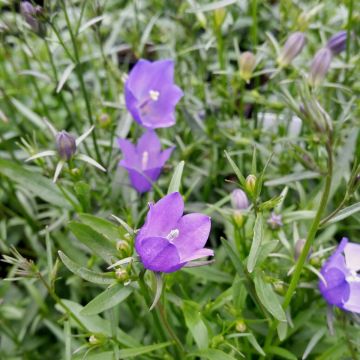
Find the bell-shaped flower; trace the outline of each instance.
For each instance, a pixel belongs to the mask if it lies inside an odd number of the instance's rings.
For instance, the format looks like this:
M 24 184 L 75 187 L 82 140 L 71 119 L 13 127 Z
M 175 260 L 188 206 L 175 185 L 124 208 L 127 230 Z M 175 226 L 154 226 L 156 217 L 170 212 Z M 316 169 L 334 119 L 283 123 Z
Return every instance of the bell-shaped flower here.
M 149 204 L 150 208 L 145 223 L 137 235 L 135 242 L 135 248 L 145 268 L 157 272 L 161 272 L 168 273 L 176 271 L 185 266 L 189 262 L 197 259 L 214 255 L 213 250 L 204 248 L 210 233 L 211 223 L 210 217 L 199 213 L 194 213 L 183 215 L 184 209 L 184 203 L 182 197 L 177 191 L 164 197 L 153 205 Z
M 58 156 L 60 158 L 55 169 L 53 180 L 54 184 L 56 182 L 66 162 L 72 159 L 75 159 L 86 162 L 102 171 L 106 172 L 105 168 L 93 159 L 87 155 L 77 153 L 77 150 L 80 144 L 90 135 L 94 128 L 93 126 L 80 136 L 76 138 L 74 137 L 64 130 L 59 132 L 48 121 L 44 119 L 45 122 L 56 141 L 56 145 L 57 151 L 53 150 L 46 150 L 38 153 L 25 160 L 26 162 L 41 158 L 46 157 Z
M 153 62 L 141 59 L 139 60 L 131 71 L 125 83 L 125 100 L 127 108 L 137 123 L 147 128 L 153 129 L 158 128 L 169 127 L 175 124 L 174 108 L 183 95 L 182 90 L 174 84 L 174 62 L 171 60 L 161 60 Z
M 349 242 L 347 238 L 343 238 L 337 249 L 324 264 L 321 270 L 322 278 L 319 282 L 319 289 L 323 297 L 330 305 L 334 305 L 344 310 L 360 313 L 360 276 L 358 273 L 360 270 L 360 244 L 353 243 Z
M 331 50 L 326 47 L 320 49 L 315 55 L 312 61 L 310 68 L 309 78 L 308 79 L 311 86 L 318 86 L 322 82 L 326 75 L 330 67 L 333 55 Z
M 340 31 L 331 37 L 328 41 L 326 47 L 330 49 L 332 51 L 333 55 L 337 55 L 341 53 L 341 52 L 345 50 L 347 41 L 347 31 Z
M 161 143 L 154 130 L 147 130 L 140 138 L 136 146 L 126 139 L 118 139 L 118 144 L 124 156 L 119 165 L 125 168 L 128 172 L 132 186 L 140 193 L 149 191 L 152 187 L 152 183 L 156 181 L 160 175 L 163 167 L 174 149 L 174 146 L 161 152 Z

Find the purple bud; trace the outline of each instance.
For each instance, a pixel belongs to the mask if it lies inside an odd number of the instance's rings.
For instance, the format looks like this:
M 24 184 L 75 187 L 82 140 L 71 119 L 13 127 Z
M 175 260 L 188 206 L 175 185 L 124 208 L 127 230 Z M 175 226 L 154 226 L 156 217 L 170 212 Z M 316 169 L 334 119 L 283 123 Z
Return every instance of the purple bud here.
M 328 48 L 321 48 L 315 55 L 311 64 L 309 78 L 309 82 L 312 86 L 316 86 L 320 84 L 321 82 L 325 77 L 329 69 L 332 59 L 332 51 Z
M 232 207 L 236 210 L 243 210 L 248 208 L 249 206 L 249 204 L 247 196 L 244 191 L 243 191 L 240 189 L 236 189 L 232 191 L 231 196 L 231 203 Z
M 296 32 L 292 34 L 291 34 L 287 40 L 282 50 L 278 59 L 278 63 L 282 66 L 286 66 L 289 65 L 302 50 L 306 42 L 306 38 L 303 32 Z
M 61 158 L 65 160 L 69 160 L 75 153 L 77 148 L 75 138 L 65 131 L 60 131 L 56 137 L 56 141 L 58 153 Z
M 340 31 L 331 37 L 328 41 L 326 47 L 330 49 L 333 55 L 336 55 L 340 53 L 345 50 L 346 46 L 347 38 L 347 31 Z
M 40 36 L 45 36 L 46 32 L 46 28 L 45 28 L 44 24 L 40 23 L 39 21 L 39 17 L 41 17 L 44 9 L 40 6 L 38 5 L 34 7 L 30 2 L 26 1 L 20 4 L 20 11 L 23 16 L 25 20 L 35 33 L 36 33 Z

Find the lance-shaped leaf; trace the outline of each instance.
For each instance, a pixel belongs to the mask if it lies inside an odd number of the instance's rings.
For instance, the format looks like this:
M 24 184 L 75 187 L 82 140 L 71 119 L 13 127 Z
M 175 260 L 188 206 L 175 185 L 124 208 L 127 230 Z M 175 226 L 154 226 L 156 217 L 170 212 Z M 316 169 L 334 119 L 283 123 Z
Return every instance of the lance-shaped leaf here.
M 261 214 L 258 214 L 255 221 L 254 230 L 253 240 L 252 242 L 250 251 L 247 262 L 247 268 L 250 273 L 254 270 L 255 267 L 259 257 L 261 250 L 261 245 L 263 240 L 264 232 L 263 219 Z
M 184 167 L 185 162 L 183 161 L 181 161 L 177 166 L 175 170 L 168 189 L 168 194 L 170 194 L 174 192 L 178 192 L 180 188 L 182 175 Z

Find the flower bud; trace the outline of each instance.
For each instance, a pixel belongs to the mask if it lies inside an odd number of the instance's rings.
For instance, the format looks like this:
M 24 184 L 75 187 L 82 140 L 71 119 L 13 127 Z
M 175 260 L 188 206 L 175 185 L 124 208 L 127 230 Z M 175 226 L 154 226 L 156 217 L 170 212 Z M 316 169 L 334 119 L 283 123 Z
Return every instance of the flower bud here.
M 223 8 L 218 8 L 215 10 L 214 11 L 214 18 L 215 26 L 218 28 L 220 28 L 224 21 L 227 13 L 225 7 L 221 7 Z
M 122 282 L 126 281 L 127 279 L 128 281 L 128 274 L 126 270 L 121 268 L 117 268 L 115 271 L 115 275 L 118 280 Z
M 309 77 L 309 81 L 310 85 L 314 86 L 318 86 L 322 81 L 325 77 L 329 69 L 332 59 L 332 51 L 328 48 L 321 48 L 315 55 L 311 64 Z
M 346 46 L 347 38 L 347 31 L 340 31 L 331 37 L 328 41 L 326 47 L 331 50 L 332 54 L 336 55 L 340 53 L 345 50 Z
M 248 208 L 249 206 L 249 202 L 246 194 L 243 190 L 239 189 L 234 189 L 231 194 L 231 204 L 234 210 L 243 210 Z
M 303 32 L 296 32 L 292 34 L 291 34 L 285 43 L 285 44 L 277 60 L 280 66 L 285 66 L 289 65 L 302 50 L 306 42 L 306 38 Z
M 91 345 L 96 345 L 100 343 L 99 339 L 94 335 L 91 335 L 88 340 Z
M 56 137 L 56 141 L 58 153 L 61 158 L 65 160 L 70 160 L 71 158 L 75 153 L 77 148 L 75 138 L 65 131 L 60 131 Z
M 256 183 L 257 179 L 255 175 L 251 174 L 249 175 L 248 175 L 245 181 L 245 188 L 247 191 L 249 193 L 253 195 L 255 191 Z
M 274 230 L 277 229 L 283 225 L 282 220 L 282 215 L 278 214 L 276 214 L 273 212 L 272 212 L 270 217 L 268 218 L 267 222 L 270 227 Z
M 242 53 L 240 57 L 240 77 L 245 81 L 248 83 L 251 77 L 256 65 L 256 58 L 254 54 L 250 52 L 246 52 Z
M 234 212 L 233 216 L 233 220 L 236 225 L 236 226 L 240 228 L 243 224 L 244 222 L 244 218 L 243 214 L 239 211 L 238 210 Z
M 46 28 L 44 24 L 40 22 L 39 21 L 43 14 L 43 9 L 42 7 L 38 5 L 34 7 L 30 2 L 26 1 L 25 2 L 21 2 L 20 7 L 20 11 L 23 16 L 25 20 L 34 32 L 43 38 L 46 34 Z
M 111 120 L 110 116 L 106 113 L 101 113 L 98 117 L 97 119 L 100 125 L 100 127 L 106 129 L 111 124 Z
M 245 332 L 247 328 L 245 323 L 244 320 L 240 319 L 242 320 L 237 320 L 236 323 L 235 328 L 237 332 L 243 333 Z

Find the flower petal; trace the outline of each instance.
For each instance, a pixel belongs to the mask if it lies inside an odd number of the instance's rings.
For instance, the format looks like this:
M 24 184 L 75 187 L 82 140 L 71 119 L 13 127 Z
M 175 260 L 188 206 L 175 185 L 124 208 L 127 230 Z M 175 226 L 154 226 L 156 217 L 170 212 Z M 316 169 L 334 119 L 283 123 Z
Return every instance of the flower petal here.
M 150 238 L 136 239 L 135 245 L 136 250 L 145 268 L 153 271 L 169 273 L 177 270 L 183 266 L 180 262 L 180 259 L 175 246 L 170 243 L 167 239 L 160 237 L 148 237 Z
M 168 148 L 161 152 L 160 155 L 160 162 L 161 166 L 164 166 L 167 161 L 171 155 L 174 149 L 175 149 L 175 145 L 174 147 Z
M 141 99 L 140 95 L 144 92 L 144 89 L 147 85 L 147 78 L 150 76 L 149 73 L 152 64 L 149 60 L 140 59 L 135 65 L 130 72 L 127 80 L 125 84 L 125 88 L 127 88 L 134 94 L 137 99 Z
M 350 290 L 350 295 L 348 299 L 343 306 L 344 309 L 353 312 L 360 313 L 360 282 L 349 282 Z
M 150 179 L 136 169 L 129 167 L 125 161 L 121 160 L 119 164 L 127 170 L 129 175 L 130 181 L 133 188 L 140 193 L 142 193 L 147 192 L 151 190 L 152 186 Z
M 360 244 L 352 243 L 348 242 L 344 248 L 345 260 L 346 266 L 347 266 L 349 270 L 358 271 L 360 270 Z
M 117 140 L 120 148 L 123 154 L 125 162 L 132 165 L 130 166 L 135 168 L 140 166 L 140 162 L 136 149 L 135 145 L 133 144 L 129 141 L 125 139 L 118 138 Z
M 131 91 L 128 86 L 125 85 L 125 100 L 126 106 L 128 110 L 131 114 L 136 122 L 142 125 L 142 120 L 138 110 L 138 101 Z
M 211 227 L 211 220 L 208 216 L 198 213 L 193 213 L 184 216 L 180 219 L 176 226 L 179 232 L 179 234 L 172 242 L 176 247 L 179 253 L 180 257 L 182 261 L 190 261 L 185 259 L 191 258 L 193 254 L 195 254 L 197 250 L 202 249 L 205 245 L 209 236 L 210 231 Z M 203 257 L 201 256 L 197 256 L 194 258 Z M 207 254 L 202 256 L 208 256 Z
M 140 155 L 141 154 L 146 151 L 147 152 L 151 152 L 155 154 L 160 153 L 161 149 L 161 144 L 159 139 L 154 130 L 149 129 L 142 135 L 138 141 L 137 146 L 137 151 Z
M 173 126 L 176 122 L 176 121 L 175 117 L 173 113 L 169 113 L 160 117 L 158 116 L 146 116 L 142 117 L 141 122 L 142 120 L 142 126 L 143 126 L 150 129 L 164 128 Z
M 169 234 L 171 230 L 175 229 L 183 213 L 184 209 L 184 204 L 183 200 L 181 196 L 178 192 L 174 192 L 165 196 L 161 199 L 154 205 L 150 205 L 150 209 L 147 216 L 146 221 L 144 225 L 138 234 L 138 238 L 152 237 L 157 236 L 165 237 Z
M 191 255 L 185 258 L 181 258 L 181 262 L 187 262 L 201 258 L 210 256 L 214 256 L 214 251 L 211 249 L 204 248 L 197 250 Z

